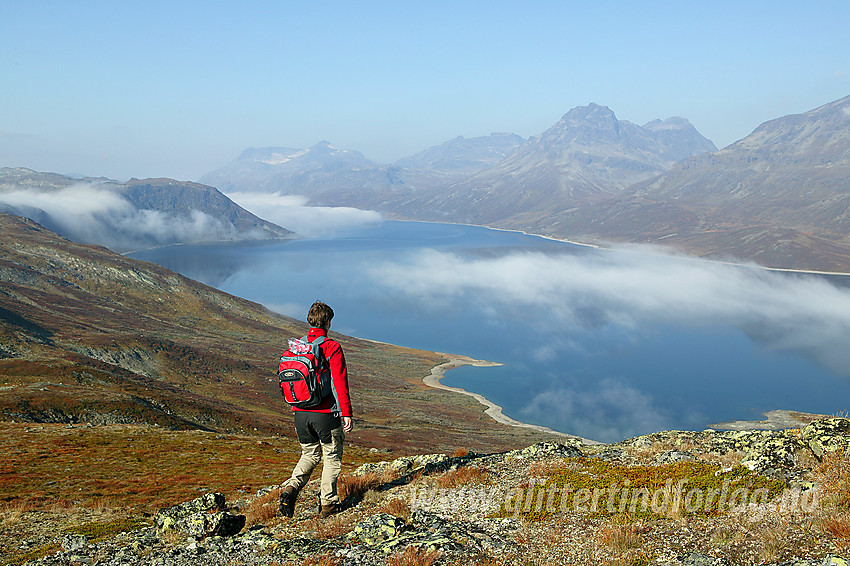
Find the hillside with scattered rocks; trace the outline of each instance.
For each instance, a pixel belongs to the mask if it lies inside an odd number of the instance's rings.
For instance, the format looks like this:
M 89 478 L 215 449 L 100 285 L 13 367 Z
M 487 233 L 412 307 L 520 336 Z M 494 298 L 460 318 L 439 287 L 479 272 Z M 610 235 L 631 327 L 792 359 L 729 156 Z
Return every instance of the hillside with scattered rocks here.
M 607 445 L 543 442 L 518 450 L 486 454 L 466 452 L 409 456 L 363 464 L 340 478 L 343 511 L 322 521 L 316 518 L 318 481 L 310 482 L 300 496 L 294 519 L 282 518 L 277 510 L 280 485 L 272 485 L 228 502 L 221 493 L 208 492 L 191 501 L 166 508 L 121 533 L 100 537 L 93 528 L 43 534 L 59 544 L 58 550 L 26 565 L 120 565 L 258 564 L 268 565 L 560 564 L 759 565 L 845 565 L 850 547 L 850 461 L 844 453 L 850 441 L 850 419 L 831 417 L 812 421 L 801 428 L 772 431 L 664 431 Z

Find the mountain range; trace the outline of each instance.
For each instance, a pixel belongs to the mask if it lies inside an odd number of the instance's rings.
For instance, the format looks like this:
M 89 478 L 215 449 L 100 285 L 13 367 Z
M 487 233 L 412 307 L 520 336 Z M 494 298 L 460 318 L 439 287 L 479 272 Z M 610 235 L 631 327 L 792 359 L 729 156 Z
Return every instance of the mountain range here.
M 226 192 L 241 191 L 305 196 L 315 206 L 349 206 L 373 209 L 392 216 L 491 224 L 498 216 L 515 220 L 518 212 L 536 215 L 541 210 L 568 206 L 576 195 L 603 193 L 663 171 L 681 157 L 717 149 L 684 118 L 656 120 L 642 127 L 618 119 L 609 108 L 594 104 L 573 109 L 545 133 L 526 140 L 515 134 L 497 133 L 470 139 L 458 137 L 387 166 L 370 161 L 359 152 L 335 148 L 325 141 L 307 149 L 269 148 L 245 150 L 237 159 L 199 179 Z M 516 207 L 517 193 L 545 193 L 546 199 L 529 198 L 528 206 Z
M 348 206 L 378 210 L 390 218 L 468 223 L 521 230 L 566 239 L 604 244 L 612 242 L 650 243 L 671 246 L 699 256 L 754 261 L 770 267 L 850 272 L 850 162 L 850 96 L 804 113 L 783 117 L 762 124 L 747 137 L 719 151 L 684 118 L 657 119 L 640 126 L 618 119 L 609 108 L 596 104 L 574 108 L 548 130 L 527 140 L 504 133 L 482 138 L 452 140 L 390 165 L 375 164 L 356 152 L 332 151 L 327 143 L 304 150 L 287 150 L 284 162 L 256 158 L 270 150 L 251 150 L 229 165 L 202 178 L 205 182 L 237 190 L 305 195 L 311 205 Z
M 771 267 L 850 271 L 850 97 L 845 97 L 805 113 L 783 117 L 763 123 L 747 137 L 719 151 L 687 158 L 677 163 L 667 172 L 634 185 L 612 199 L 562 214 L 558 219 L 557 233 L 588 239 L 649 242 L 663 242 L 700 255 L 746 258 Z M 531 229 L 547 230 L 546 221 L 542 218 Z
M 259 218 L 235 204 L 215 188 L 191 182 L 181 182 L 170 179 L 132 179 L 126 183 L 100 178 L 76 178 L 50 173 L 43 173 L 21 168 L 1 168 L 0 173 L 0 211 L 27 216 L 56 232 L 81 243 L 101 244 L 119 252 L 152 246 L 191 242 L 276 239 L 294 237 L 292 232 Z
M 687 120 L 680 118 L 654 121 L 642 126 L 619 120 L 609 108 L 594 104 L 570 110 L 558 123 L 539 135 L 530 138 L 497 164 L 447 185 L 421 190 L 406 198 L 396 198 L 380 206 L 379 210 L 421 219 L 450 221 L 525 229 L 537 220 L 617 194 L 632 184 L 659 174 L 684 157 L 716 150 L 714 144 L 697 132 Z

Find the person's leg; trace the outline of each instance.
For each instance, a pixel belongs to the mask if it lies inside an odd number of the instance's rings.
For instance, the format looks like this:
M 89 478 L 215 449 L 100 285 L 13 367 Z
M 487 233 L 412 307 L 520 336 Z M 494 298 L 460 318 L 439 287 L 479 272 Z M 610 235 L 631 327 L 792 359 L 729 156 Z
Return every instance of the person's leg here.
M 320 441 L 309 422 L 310 416 L 307 412 L 295 411 L 295 423 L 296 431 L 302 450 L 301 456 L 294 469 L 290 478 L 283 483 L 284 487 L 280 497 L 280 512 L 286 517 L 293 517 L 295 504 L 299 492 L 307 483 L 313 471 L 321 459 L 322 452 Z
M 322 442 L 321 445 L 323 456 L 323 466 L 321 482 L 321 502 L 322 506 L 336 505 L 340 503 L 337 491 L 337 481 L 341 471 L 344 437 L 345 437 L 342 426 L 332 430 L 330 434 L 330 442 Z
M 320 445 L 322 433 L 318 433 L 314 425 L 312 413 L 303 411 L 294 411 L 295 426 L 298 439 L 302 449 L 302 454 L 292 473 L 291 477 L 284 483 L 284 487 L 292 487 L 298 492 L 306 485 L 312 472 L 321 460 L 322 451 Z
M 322 447 L 319 441 L 314 443 L 301 444 L 302 452 L 301 457 L 294 468 L 291 476 L 284 484 L 285 487 L 293 487 L 297 493 L 306 485 L 313 471 L 322 459 Z

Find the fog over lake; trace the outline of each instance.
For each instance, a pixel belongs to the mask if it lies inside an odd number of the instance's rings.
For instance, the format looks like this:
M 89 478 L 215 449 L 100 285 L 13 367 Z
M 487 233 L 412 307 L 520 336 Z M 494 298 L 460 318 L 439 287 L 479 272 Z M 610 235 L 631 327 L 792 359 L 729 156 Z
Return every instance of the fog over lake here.
M 737 419 L 760 419 L 763 412 L 777 408 L 829 414 L 847 409 L 850 396 L 850 294 L 843 279 L 774 272 L 677 256 L 655 249 L 636 247 L 599 250 L 516 233 L 468 226 L 388 221 L 330 236 L 265 244 L 175 246 L 131 254 L 136 258 L 153 261 L 228 292 L 263 303 L 271 309 L 303 320 L 308 306 L 319 298 L 336 310 L 332 331 L 413 347 L 467 355 L 505 364 L 496 368 L 462 368 L 449 372 L 443 383 L 480 393 L 502 406 L 509 417 L 602 441 L 611 441 L 663 429 L 701 429 L 712 423 Z M 356 375 L 351 377 L 356 399 Z

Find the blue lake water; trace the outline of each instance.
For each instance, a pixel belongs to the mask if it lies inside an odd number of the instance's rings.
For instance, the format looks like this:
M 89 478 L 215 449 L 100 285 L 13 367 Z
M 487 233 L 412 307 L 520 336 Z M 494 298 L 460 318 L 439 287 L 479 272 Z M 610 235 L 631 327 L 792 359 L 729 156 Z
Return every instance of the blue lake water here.
M 253 300 L 301 320 L 312 301 L 323 300 L 336 310 L 333 331 L 417 348 L 462 354 L 504 364 L 495 368 L 464 367 L 449 372 L 443 383 L 480 393 L 500 405 L 513 418 L 605 442 L 663 429 L 701 429 L 712 423 L 741 419 L 760 419 L 763 412 L 777 408 L 829 414 L 848 409 L 850 394 L 850 293 L 843 278 L 787 274 L 671 256 L 644 249 L 599 250 L 517 233 L 468 226 L 388 221 L 333 237 L 258 244 L 176 246 L 134 253 L 134 258 L 152 261 L 233 294 Z

